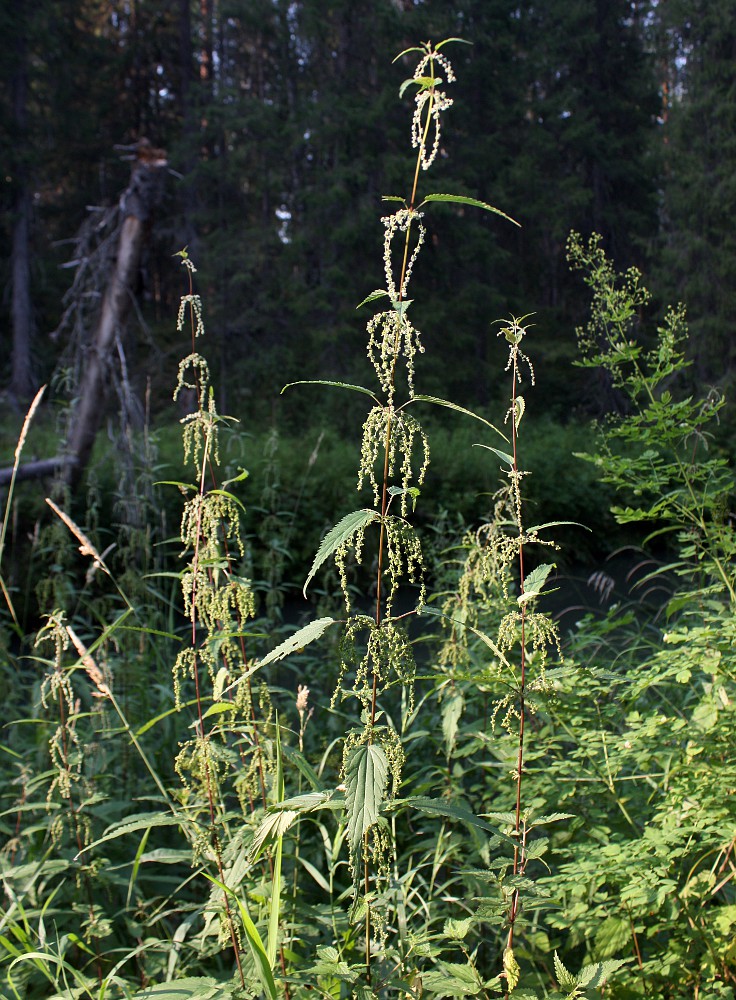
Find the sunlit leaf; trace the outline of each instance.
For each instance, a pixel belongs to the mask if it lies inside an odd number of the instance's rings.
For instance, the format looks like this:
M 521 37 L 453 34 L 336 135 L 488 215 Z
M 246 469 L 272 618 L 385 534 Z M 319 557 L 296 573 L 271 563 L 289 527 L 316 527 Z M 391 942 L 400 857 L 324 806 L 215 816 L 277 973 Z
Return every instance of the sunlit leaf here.
M 326 534 L 318 550 L 309 573 L 302 588 L 305 598 L 308 585 L 321 565 L 344 543 L 369 524 L 379 518 L 378 512 L 370 509 L 361 509 L 347 515 L 334 527 Z
M 491 212 L 500 216 L 520 228 L 520 224 L 515 220 L 502 211 L 487 203 L 477 199 L 470 197 L 452 194 L 440 193 L 436 193 L 425 196 L 419 208 L 428 203 L 451 203 L 472 206 Z
M 356 310 L 367 304 L 383 297 L 388 297 L 388 291 L 379 289 L 374 291 L 364 298 L 356 307 Z M 394 200 L 386 198 L 383 200 Z M 397 199 L 400 200 L 404 199 Z
M 421 394 L 413 396 L 410 402 L 427 402 L 442 406 L 464 414 L 473 418 L 479 421 L 499 434 L 504 440 L 508 441 L 507 436 L 487 420 L 474 412 L 450 401 L 437 397 Z
M 388 774 L 388 762 L 385 752 L 379 745 L 362 743 L 352 748 L 345 767 L 346 802 L 349 846 L 354 863 L 361 856 L 363 836 L 379 818 L 381 806 L 384 800 Z
M 372 391 L 362 386 L 330 380 L 302 380 L 289 383 L 282 388 L 281 393 L 285 392 L 288 388 L 299 385 L 326 385 L 345 389 L 367 395 L 374 399 L 378 403 L 378 399 Z
M 301 649 L 322 636 L 329 627 L 336 621 L 328 616 L 311 622 L 295 632 L 264 657 L 259 663 L 259 668 L 282 659 L 296 651 Z
M 512 455 L 497 449 L 491 446 L 480 443 L 476 443 L 473 447 L 480 447 L 490 451 L 497 455 L 501 460 L 512 468 L 514 468 L 515 463 Z

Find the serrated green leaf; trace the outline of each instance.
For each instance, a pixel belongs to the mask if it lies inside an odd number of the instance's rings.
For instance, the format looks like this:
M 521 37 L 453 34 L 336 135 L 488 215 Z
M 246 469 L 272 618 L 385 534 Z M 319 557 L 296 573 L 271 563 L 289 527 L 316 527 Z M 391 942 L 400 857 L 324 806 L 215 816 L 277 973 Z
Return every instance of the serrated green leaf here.
M 451 692 L 442 697 L 442 728 L 445 745 L 445 753 L 449 757 L 455 744 L 458 726 L 465 704 L 465 699 L 460 689 L 456 688 Z
M 442 799 L 438 799 L 422 796 L 417 796 L 402 800 L 401 804 L 417 809 L 422 812 L 459 820 L 469 825 L 482 829 L 487 832 L 496 833 L 493 827 L 467 809 Z
M 249 860 L 251 864 L 256 863 L 260 857 L 264 847 L 282 837 L 299 815 L 298 811 L 291 809 L 281 809 L 275 812 L 267 814 L 255 832 L 249 851 Z
M 577 984 L 577 978 L 566 969 L 555 950 L 553 958 L 556 977 L 560 986 L 564 989 L 569 990 L 574 988 Z
M 491 446 L 480 443 L 476 443 L 473 447 L 480 447 L 495 453 L 498 457 L 513 469 L 515 464 L 513 455 L 499 450 Z
M 530 830 L 538 826 L 545 825 L 551 823 L 559 822 L 563 820 L 571 819 L 575 818 L 573 813 L 557 813 L 547 814 L 533 819 L 528 824 L 528 829 Z
M 581 971 L 577 978 L 577 983 L 582 987 L 600 987 L 604 985 L 613 973 L 626 963 L 622 960 L 609 960 L 585 966 Z
M 549 842 L 549 838 L 539 838 L 528 842 L 526 848 L 526 856 L 530 859 L 539 859 L 545 854 L 548 848 Z
M 596 933 L 593 950 L 595 957 L 599 959 L 608 959 L 624 948 L 628 948 L 632 937 L 631 923 L 628 919 L 617 916 L 610 916 L 603 920 Z
M 518 984 L 520 977 L 520 968 L 513 952 L 513 948 L 505 948 L 503 955 L 503 965 L 504 971 L 508 984 L 510 990 L 513 990 Z
M 363 836 L 378 820 L 386 789 L 388 774 L 388 762 L 384 749 L 378 745 L 362 743 L 352 748 L 345 765 L 346 804 L 349 846 L 353 865 L 357 869 L 362 850 Z
M 445 922 L 443 930 L 443 936 L 454 941 L 460 941 L 465 939 L 473 923 L 473 917 L 464 919 L 448 918 Z
M 285 392 L 288 388 L 299 385 L 326 385 L 345 389 L 367 395 L 374 399 L 376 403 L 380 405 L 379 401 L 372 391 L 364 387 L 358 385 L 329 380 L 302 380 L 289 383 L 282 388 L 281 393 Z
M 551 571 L 555 568 L 555 564 L 541 564 L 525 577 L 523 588 L 523 592 L 517 599 L 519 604 L 523 603 L 539 595 Z
M 413 303 L 414 299 L 406 299 L 404 300 L 392 299 L 392 307 L 399 317 L 404 317 L 409 307 Z
M 403 81 L 399 90 L 399 98 L 401 99 L 409 86 L 416 85 L 421 90 L 427 90 L 441 82 L 441 78 L 437 77 L 422 76 L 409 78 Z
M 325 791 L 315 791 L 313 792 L 308 792 L 285 799 L 279 806 L 280 809 L 291 809 L 301 813 L 309 812 L 318 808 L 325 804 L 329 799 L 332 793 Z
M 264 666 L 282 659 L 294 652 L 301 649 L 322 636 L 329 627 L 336 621 L 328 616 L 312 622 L 298 630 L 263 658 L 258 665 L 259 669 Z
M 506 812 L 492 812 L 484 813 L 484 815 L 498 824 L 515 826 L 516 820 L 516 812 L 508 811 Z
M 500 216 L 520 228 L 520 224 L 515 220 L 502 211 L 489 204 L 474 198 L 458 195 L 441 193 L 443 194 L 430 194 L 425 196 L 420 206 L 429 203 L 452 203 L 473 206 L 491 212 Z
M 497 433 L 506 441 L 508 441 L 507 436 L 487 420 L 474 412 L 450 401 L 437 397 L 426 395 L 415 395 L 409 402 L 427 402 L 445 407 L 464 414 L 473 418 L 479 421 Z
M 226 986 L 209 977 L 187 977 L 166 983 L 151 985 L 133 994 L 130 1000 L 224 1000 L 232 996 L 232 991 Z
M 404 488 L 395 486 L 390 486 L 387 491 L 390 496 L 398 496 L 405 495 L 410 497 L 412 502 L 412 511 L 416 511 L 416 504 L 421 492 L 418 487 L 408 487 Z
M 458 997 L 475 996 L 482 990 L 483 985 L 474 969 L 468 964 L 439 961 L 437 971 L 432 970 L 422 974 L 422 985 L 425 990 L 448 997 Z
M 181 850 L 170 848 L 159 848 L 145 852 L 140 856 L 139 860 L 141 864 L 149 863 L 168 864 L 191 863 L 191 851 L 187 850 Z
M 376 300 L 382 297 L 387 297 L 389 293 L 385 290 L 377 289 L 364 298 L 356 307 L 356 310 L 367 304 Z
M 514 419 L 517 432 L 525 410 L 525 401 L 523 396 L 517 395 L 514 401 Z
M 304 584 L 303 593 L 305 597 L 308 584 L 324 561 L 331 555 L 346 541 L 369 524 L 379 518 L 378 512 L 370 509 L 362 509 L 350 513 L 341 519 L 325 536 L 318 550 L 309 573 Z

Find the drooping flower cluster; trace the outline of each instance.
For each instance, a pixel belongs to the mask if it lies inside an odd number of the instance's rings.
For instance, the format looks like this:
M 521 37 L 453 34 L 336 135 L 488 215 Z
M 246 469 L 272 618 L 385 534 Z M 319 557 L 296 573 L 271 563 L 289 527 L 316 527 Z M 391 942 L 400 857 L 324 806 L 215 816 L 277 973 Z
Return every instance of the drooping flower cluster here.
M 437 90 L 435 85 L 428 89 L 420 88 L 415 97 L 415 109 L 412 121 L 412 148 L 419 148 L 420 161 L 423 170 L 429 169 L 438 154 L 441 133 L 440 116 L 443 111 L 452 106 L 453 102 L 444 91 Z M 443 55 L 435 51 L 428 51 L 419 62 L 414 73 L 414 80 L 421 80 L 428 65 L 433 71 L 435 63 L 439 65 L 445 74 L 445 83 L 455 82 L 455 76 L 449 60 Z M 427 141 L 430 123 L 434 124 L 434 135 L 431 148 Z M 425 121 L 423 121 L 425 107 L 429 102 L 429 106 Z M 435 78 L 436 83 L 444 82 L 439 78 Z

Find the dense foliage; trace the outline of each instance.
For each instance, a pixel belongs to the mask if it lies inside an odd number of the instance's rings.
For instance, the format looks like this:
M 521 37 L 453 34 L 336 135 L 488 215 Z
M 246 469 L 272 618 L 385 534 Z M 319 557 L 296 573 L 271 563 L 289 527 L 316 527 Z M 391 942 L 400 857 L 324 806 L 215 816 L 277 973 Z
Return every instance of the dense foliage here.
M 528 425 L 537 382 L 545 373 L 528 318 L 513 316 L 492 326 L 503 353 L 495 375 L 504 389 L 495 419 L 435 391 L 430 358 L 462 278 L 443 288 L 443 309 L 424 309 L 424 255 L 466 251 L 465 221 L 472 247 L 484 231 L 514 232 L 510 215 L 441 176 L 465 43 L 455 37 L 402 52 L 413 162 L 403 160 L 384 207 L 376 264 L 349 284 L 366 320 L 360 376 L 348 383 L 311 354 L 310 368 L 286 393 L 306 399 L 336 394 L 364 408 L 355 475 L 330 524 L 326 510 L 300 511 L 307 476 L 320 474 L 322 435 L 302 458 L 303 482 L 285 490 L 277 434 L 270 435 L 257 476 L 248 476 L 248 426 L 223 415 L 207 355 L 207 292 L 238 273 L 220 256 L 221 274 L 197 270 L 189 249 L 173 255 L 185 278 L 174 326 L 182 361 L 170 367 L 184 458 L 180 477 L 158 485 L 154 443 L 147 431 L 117 470 L 114 505 L 92 478 L 82 519 L 64 482 L 47 501 L 51 521 L 25 541 L 13 529 L 15 481 L 11 479 L 0 535 L 3 665 L 7 692 L 2 751 L 0 994 L 9 1000 L 297 997 L 732 998 L 736 981 L 734 626 L 736 579 L 732 473 L 712 434 L 727 407 L 719 391 L 690 391 L 683 307 L 653 313 L 640 270 L 617 272 L 599 236 L 569 235 L 565 260 L 590 301 L 577 332 L 577 363 L 597 376 L 616 406 L 583 432 L 579 456 L 533 435 L 556 433 L 553 424 Z M 531 505 L 534 455 L 560 454 L 556 478 L 594 472 L 614 499 L 611 515 L 646 546 L 628 564 L 625 584 L 601 570 L 590 579 L 601 603 L 552 615 L 559 541 L 571 531 L 582 549 L 585 529 Z M 468 524 L 449 495 L 431 512 L 432 411 L 471 425 L 492 485 Z M 43 563 L 36 595 L 45 623 L 27 635 L 32 563 Z M 40 392 L 28 412 L 15 453 L 16 472 L 41 402 Z M 309 541 L 316 552 L 301 570 L 295 555 Z

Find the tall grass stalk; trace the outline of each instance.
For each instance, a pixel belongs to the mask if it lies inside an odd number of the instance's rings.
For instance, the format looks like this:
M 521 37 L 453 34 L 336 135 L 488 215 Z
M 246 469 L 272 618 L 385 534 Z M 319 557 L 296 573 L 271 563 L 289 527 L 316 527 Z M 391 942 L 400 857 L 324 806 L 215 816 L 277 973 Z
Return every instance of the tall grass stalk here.
M 0 530 L 0 587 L 16 628 L 20 633 L 20 625 L 9 590 L 2 573 L 2 566 L 5 549 L 7 531 L 11 510 L 18 470 L 22 453 L 31 424 L 45 392 L 46 386 L 42 386 L 36 394 L 27 412 L 19 435 L 14 454 L 14 459 L 2 523 Z

